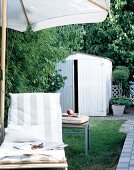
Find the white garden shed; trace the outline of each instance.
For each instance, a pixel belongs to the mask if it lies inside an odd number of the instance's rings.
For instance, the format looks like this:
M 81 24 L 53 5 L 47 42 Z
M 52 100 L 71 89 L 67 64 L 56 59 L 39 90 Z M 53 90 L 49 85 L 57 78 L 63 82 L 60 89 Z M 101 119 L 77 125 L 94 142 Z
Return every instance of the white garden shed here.
M 108 59 L 91 55 L 90 55 L 79 53 L 72 55 L 67 58 L 65 63 L 58 63 L 57 68 L 62 71 L 61 72 L 62 75 L 67 77 L 64 87 L 60 89 L 61 95 L 61 101 L 62 111 L 65 112 L 69 108 L 70 108 L 76 112 L 79 112 L 80 114 L 94 116 L 106 116 L 109 111 L 109 99 L 111 98 L 112 90 L 111 92 L 112 86 L 112 79 L 111 81 L 112 73 L 112 62 Z

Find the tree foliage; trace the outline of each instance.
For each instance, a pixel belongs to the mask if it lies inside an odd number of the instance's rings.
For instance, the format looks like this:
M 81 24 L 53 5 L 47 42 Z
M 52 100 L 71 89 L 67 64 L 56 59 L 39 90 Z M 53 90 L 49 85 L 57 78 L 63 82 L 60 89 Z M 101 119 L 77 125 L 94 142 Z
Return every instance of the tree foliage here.
M 116 85 L 121 83 L 125 85 L 127 82 L 129 78 L 129 75 L 130 73 L 128 68 L 124 66 L 116 66 L 114 70 L 112 75 L 113 81 Z
M 134 29 L 134 8 L 133 1 L 131 0 L 119 0 L 117 1 L 112 1 L 111 4 L 111 10 L 108 18 L 102 23 L 95 24 L 85 25 L 85 29 L 86 31 L 84 49 L 83 47 L 84 52 L 101 56 L 106 57 L 112 59 L 114 67 L 118 65 L 122 65 L 127 66 L 130 70 L 132 76 L 134 65 L 134 33 L 133 35 Z
M 7 30 L 7 40 L 6 63 L 6 109 L 9 104 L 9 98 L 8 93 L 32 92 L 54 92 L 61 88 L 64 84 L 64 76 L 63 78 L 57 70 L 56 72 L 55 66 L 59 61 L 63 61 L 66 57 L 74 51 L 80 51 L 83 39 L 83 27 L 76 25 L 74 26 L 68 26 L 56 28 L 48 29 L 36 32 L 31 31 L 29 28 L 26 32 L 22 33 L 15 31 L 11 30 Z
M 82 28 L 74 29 L 78 26 L 73 27 L 69 27 L 58 28 L 45 30 L 37 32 L 33 32 L 29 29 L 26 33 L 21 33 L 14 31 L 9 30 L 7 36 L 8 36 L 7 41 L 7 70 L 6 68 L 7 74 L 7 91 L 10 92 L 37 92 L 35 91 L 51 92 L 55 91 L 60 88 L 55 81 L 61 80 L 59 74 L 55 69 L 55 64 L 62 60 L 64 60 L 72 51 L 81 49 L 80 48 L 82 32 Z M 72 39 L 71 33 L 75 37 Z M 51 86 L 57 86 L 55 89 Z M 53 78 L 56 76 L 58 78 Z

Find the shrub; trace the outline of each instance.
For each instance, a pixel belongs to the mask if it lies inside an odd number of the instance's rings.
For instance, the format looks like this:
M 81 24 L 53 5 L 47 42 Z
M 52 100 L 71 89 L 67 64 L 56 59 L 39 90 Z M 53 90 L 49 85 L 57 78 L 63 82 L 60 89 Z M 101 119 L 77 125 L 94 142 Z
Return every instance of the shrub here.
M 113 72 L 112 77 L 113 82 L 116 86 L 117 84 L 121 90 L 120 94 L 119 95 L 120 97 L 124 95 L 127 96 L 129 95 L 128 78 L 129 80 L 130 73 L 129 69 L 127 67 L 123 66 L 116 66 L 116 67 Z
M 112 99 L 111 97 L 110 104 L 111 105 L 123 105 L 127 107 L 133 106 L 131 105 L 133 104 L 131 99 L 124 97 L 113 97 Z
M 114 83 L 117 84 L 121 84 L 119 83 L 126 84 L 127 80 L 128 81 L 130 73 L 128 68 L 124 66 L 116 66 L 116 67 L 113 72 L 112 77 Z

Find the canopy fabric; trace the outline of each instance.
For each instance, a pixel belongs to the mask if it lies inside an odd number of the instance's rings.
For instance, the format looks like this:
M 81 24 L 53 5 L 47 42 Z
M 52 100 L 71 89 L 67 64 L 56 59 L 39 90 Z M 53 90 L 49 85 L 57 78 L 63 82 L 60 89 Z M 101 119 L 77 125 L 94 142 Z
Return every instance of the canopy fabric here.
M 104 7 L 104 8 L 109 9 L 110 4 L 110 0 L 57 0 L 7 0 L 7 27 L 12 29 L 17 30 L 22 32 L 26 30 L 28 25 L 31 25 L 33 31 L 37 31 L 43 29 L 53 27 L 67 25 L 71 24 L 90 23 L 94 23 L 103 22 L 106 18 L 108 11 L 108 9 L 107 11 L 98 6 L 91 2 L 94 1 Z M 0 0 L 0 11 L 2 8 L 2 0 Z M 2 24 L 1 21 L 1 10 L 0 13 L 0 24 Z

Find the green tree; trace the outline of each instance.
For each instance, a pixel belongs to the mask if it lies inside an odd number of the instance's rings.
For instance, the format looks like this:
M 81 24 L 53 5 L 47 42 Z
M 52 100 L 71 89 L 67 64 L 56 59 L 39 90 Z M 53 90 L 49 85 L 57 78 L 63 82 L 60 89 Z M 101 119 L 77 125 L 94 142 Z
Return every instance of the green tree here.
M 7 35 L 6 68 L 6 111 L 9 105 L 9 93 L 28 92 L 54 92 L 61 88 L 64 84 L 64 76 L 63 78 L 57 70 L 56 72 L 55 65 L 60 61 L 64 61 L 66 57 L 74 51 L 78 51 L 81 50 L 84 28 L 77 25 L 73 26 L 68 26 L 49 29 L 44 30 L 36 32 L 31 31 L 29 28 L 26 32 L 22 33 L 8 29 L 7 31 Z
M 111 4 L 111 11 L 109 15 L 106 20 L 102 23 L 95 24 L 85 25 L 86 34 L 84 38 L 85 43 L 84 44 L 84 49 L 83 47 L 84 52 L 97 55 L 99 56 L 106 57 L 112 59 L 114 67 L 118 65 L 122 65 L 126 66 L 130 69 L 131 75 L 133 74 L 134 58 L 134 24 L 134 5 L 132 0 L 119 0 L 117 1 L 112 1 Z

